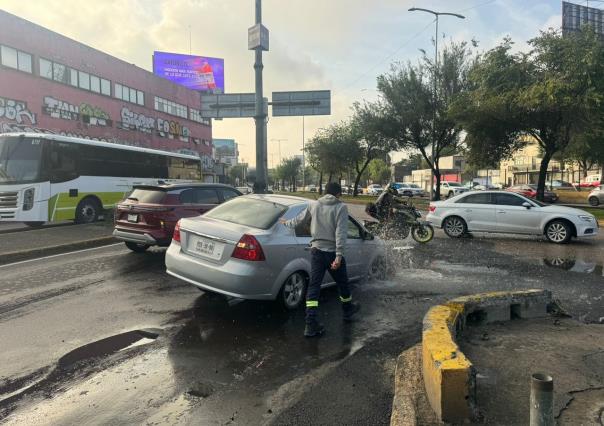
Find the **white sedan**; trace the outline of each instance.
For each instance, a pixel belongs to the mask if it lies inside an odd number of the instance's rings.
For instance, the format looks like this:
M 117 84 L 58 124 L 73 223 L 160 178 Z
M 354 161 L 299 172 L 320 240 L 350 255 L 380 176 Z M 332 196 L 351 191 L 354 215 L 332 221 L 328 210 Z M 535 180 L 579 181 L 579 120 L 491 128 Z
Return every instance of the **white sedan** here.
M 444 201 L 437 201 L 430 204 L 427 220 L 436 227 L 442 228 L 449 237 L 458 238 L 469 232 L 477 232 L 500 233 L 534 235 L 545 235 L 548 240 L 554 243 L 568 243 L 572 237 L 582 238 L 595 236 L 598 232 L 598 223 L 595 217 L 583 210 L 560 206 L 548 205 L 515 193 L 496 191 L 485 191 L 480 193 L 472 192 L 462 194 Z

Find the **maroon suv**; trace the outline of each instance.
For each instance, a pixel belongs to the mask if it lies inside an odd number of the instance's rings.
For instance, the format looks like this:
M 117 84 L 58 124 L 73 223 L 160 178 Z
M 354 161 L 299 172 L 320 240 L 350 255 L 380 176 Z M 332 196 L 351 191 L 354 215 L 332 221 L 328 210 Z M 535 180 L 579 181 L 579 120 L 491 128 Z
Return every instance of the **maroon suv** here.
M 231 186 L 219 184 L 167 184 L 165 185 L 135 185 L 128 197 L 117 205 L 115 212 L 115 227 L 113 235 L 124 242 L 129 249 L 136 252 L 144 252 L 151 246 L 169 246 L 176 223 L 181 218 L 201 215 L 221 203 L 243 194 Z

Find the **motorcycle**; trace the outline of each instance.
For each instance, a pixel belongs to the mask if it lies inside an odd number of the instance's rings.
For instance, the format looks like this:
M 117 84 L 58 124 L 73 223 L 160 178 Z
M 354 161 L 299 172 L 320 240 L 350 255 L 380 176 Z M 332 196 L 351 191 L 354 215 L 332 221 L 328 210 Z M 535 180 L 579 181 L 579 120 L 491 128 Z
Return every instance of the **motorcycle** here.
M 389 220 L 385 221 L 381 221 L 374 215 L 368 212 L 373 217 L 379 221 L 364 221 L 365 227 L 370 231 L 380 236 L 384 239 L 393 239 L 397 238 L 404 239 L 411 233 L 412 238 L 419 243 L 426 243 L 432 240 L 434 235 L 434 229 L 430 223 L 421 219 L 421 214 L 417 208 L 409 202 L 405 208 L 393 208 Z

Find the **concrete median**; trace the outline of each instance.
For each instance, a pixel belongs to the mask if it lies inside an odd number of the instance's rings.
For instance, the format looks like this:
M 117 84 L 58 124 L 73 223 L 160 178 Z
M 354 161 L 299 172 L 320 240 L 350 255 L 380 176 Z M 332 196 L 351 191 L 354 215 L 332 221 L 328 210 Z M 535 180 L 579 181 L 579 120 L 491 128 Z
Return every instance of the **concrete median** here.
M 483 293 L 454 299 L 444 304 L 432 307 L 424 317 L 421 351 L 421 360 L 418 360 L 416 367 L 421 369 L 426 398 L 434 413 L 438 422 L 462 422 L 473 419 L 476 414 L 476 374 L 472 363 L 459 348 L 456 339 L 468 324 L 475 324 L 505 321 L 515 318 L 533 318 L 547 315 L 547 309 L 551 301 L 551 293 L 546 290 L 526 290 L 524 291 Z M 391 425 L 415 424 L 408 418 L 415 413 L 407 408 L 410 404 L 404 395 L 412 393 L 397 381 L 391 421 Z M 404 359 L 414 359 L 408 353 Z

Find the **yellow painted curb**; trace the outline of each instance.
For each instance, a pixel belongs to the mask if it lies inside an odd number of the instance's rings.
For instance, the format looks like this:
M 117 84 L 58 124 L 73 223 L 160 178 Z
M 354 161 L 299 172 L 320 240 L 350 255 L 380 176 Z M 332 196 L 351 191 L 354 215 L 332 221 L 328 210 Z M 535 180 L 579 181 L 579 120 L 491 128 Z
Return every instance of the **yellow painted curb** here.
M 422 351 L 422 364 L 424 384 L 430 404 L 440 420 L 447 422 L 458 422 L 473 418 L 475 411 L 475 374 L 472 364 L 460 350 L 454 338 L 463 330 L 468 321 L 487 322 L 504 321 L 514 317 L 527 318 L 547 315 L 547 306 L 551 301 L 551 293 L 546 290 L 527 290 L 525 291 L 483 293 L 454 299 L 442 305 L 432 307 L 425 316 L 423 322 Z

